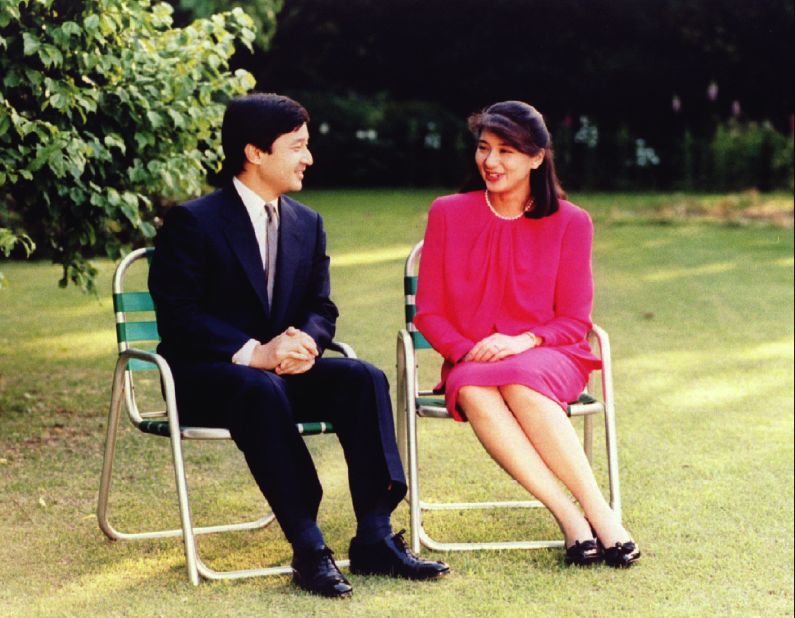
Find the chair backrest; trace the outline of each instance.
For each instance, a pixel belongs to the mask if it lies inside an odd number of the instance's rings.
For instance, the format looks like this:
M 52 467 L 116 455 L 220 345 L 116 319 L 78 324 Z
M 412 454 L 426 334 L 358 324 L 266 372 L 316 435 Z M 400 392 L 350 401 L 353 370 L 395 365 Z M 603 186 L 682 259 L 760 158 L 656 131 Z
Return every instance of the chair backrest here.
M 132 266 L 145 258 L 148 266 L 154 254 L 154 248 L 141 248 L 133 251 L 123 258 L 115 270 L 112 287 L 118 349 L 120 353 L 130 348 L 134 347 L 153 353 L 160 339 L 154 314 L 154 302 L 148 290 L 125 290 L 126 278 Z M 136 372 L 157 371 L 157 366 L 152 363 L 132 358 L 128 363 L 125 375 L 125 397 L 127 408 L 133 422 L 137 425 L 143 420 L 148 420 L 165 415 L 163 410 L 151 412 L 140 412 L 136 400 L 132 374 Z
M 423 245 L 423 241 L 419 241 L 412 249 L 407 258 L 405 263 L 404 274 L 404 293 L 406 329 L 409 333 L 412 339 L 415 350 L 426 349 L 431 349 L 431 345 L 427 340 L 416 328 L 413 321 L 416 314 L 416 296 L 418 285 L 418 277 L 419 263 Z

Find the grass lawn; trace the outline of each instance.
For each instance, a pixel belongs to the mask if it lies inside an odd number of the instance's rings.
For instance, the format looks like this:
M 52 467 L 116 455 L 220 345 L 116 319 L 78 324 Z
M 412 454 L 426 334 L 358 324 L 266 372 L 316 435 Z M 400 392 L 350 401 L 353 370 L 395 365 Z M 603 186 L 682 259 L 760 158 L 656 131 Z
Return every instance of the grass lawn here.
M 331 602 L 296 591 L 285 577 L 189 585 L 180 541 L 109 542 L 98 529 L 94 515 L 115 346 L 110 286 L 113 263 L 100 260 L 100 299 L 57 288 L 58 268 L 42 262 L 1 264 L 10 285 L 0 295 L 0 616 L 766 616 L 793 616 L 793 241 L 791 196 L 594 195 L 572 196 L 596 221 L 595 264 L 597 287 L 594 320 L 610 332 L 615 365 L 620 467 L 625 520 L 645 553 L 640 565 L 623 573 L 604 566 L 586 570 L 563 567 L 561 550 L 456 553 L 444 555 L 455 573 L 442 581 L 418 585 L 382 578 L 351 577 L 356 592 L 349 601 Z M 329 237 L 334 297 L 342 312 L 337 335 L 394 379 L 395 336 L 402 323 L 402 264 L 409 247 L 421 237 L 428 205 L 438 190 L 307 191 L 299 197 L 323 213 Z M 126 423 L 120 437 L 111 508 L 113 521 L 122 529 L 179 525 L 167 441 L 143 436 Z M 522 495 L 481 449 L 466 425 L 426 421 L 421 434 L 427 496 L 510 497 Z M 199 525 L 258 515 L 264 504 L 233 444 L 189 443 L 186 448 L 195 520 Z M 343 556 L 354 527 L 340 450 L 333 436 L 309 438 L 326 492 L 319 518 L 330 546 Z M 473 512 L 429 516 L 429 527 L 444 538 L 488 540 L 558 534 L 550 515 L 538 509 L 531 514 L 494 516 Z M 215 568 L 246 568 L 289 562 L 290 550 L 278 529 L 201 538 L 201 551 Z M 597 426 L 595 470 L 602 484 L 606 481 L 601 432 Z M 398 528 L 408 524 L 407 506 L 401 505 L 393 517 Z M 427 358 L 428 375 L 433 375 L 435 361 Z

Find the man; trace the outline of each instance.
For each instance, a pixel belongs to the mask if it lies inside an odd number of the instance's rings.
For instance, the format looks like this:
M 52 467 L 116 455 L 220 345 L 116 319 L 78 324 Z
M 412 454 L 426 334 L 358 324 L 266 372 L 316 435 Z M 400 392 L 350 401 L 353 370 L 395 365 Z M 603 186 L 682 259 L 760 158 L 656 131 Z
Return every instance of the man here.
M 322 491 L 313 462 L 295 423 L 322 420 L 332 421 L 346 457 L 357 530 L 350 546 L 351 571 L 418 579 L 433 579 L 450 572 L 446 564 L 419 559 L 409 551 L 401 533 L 392 534 L 390 515 L 407 491 L 395 441 L 387 379 L 379 369 L 356 359 L 321 357 L 334 336 L 337 309 L 330 298 L 329 265 L 321 216 L 283 193 L 301 190 L 304 173 L 313 162 L 308 146 L 308 112 L 294 100 L 273 94 L 251 94 L 231 101 L 223 118 L 222 139 L 225 158 L 222 175 L 227 181 L 221 190 L 170 210 L 157 240 L 149 280 L 161 336 L 159 351 L 172 366 L 181 418 L 191 424 L 227 427 L 293 548 L 294 583 L 307 591 L 329 597 L 350 596 L 352 587 L 336 566 L 316 521 Z

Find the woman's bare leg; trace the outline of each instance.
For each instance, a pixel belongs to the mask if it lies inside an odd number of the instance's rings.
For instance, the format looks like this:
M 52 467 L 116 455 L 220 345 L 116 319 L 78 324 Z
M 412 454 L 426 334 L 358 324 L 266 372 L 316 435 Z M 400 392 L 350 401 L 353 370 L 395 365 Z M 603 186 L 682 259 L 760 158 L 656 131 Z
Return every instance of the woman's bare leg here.
M 464 386 L 459 392 L 458 403 L 463 409 L 477 437 L 494 460 L 550 510 L 564 533 L 566 546 L 570 546 L 577 540 L 584 540 L 592 537 L 588 523 L 570 497 L 561 487 L 559 481 L 539 454 L 505 402 L 497 387 Z
M 629 535 L 605 499 L 596 481 L 592 470 L 573 426 L 558 404 L 527 387 L 520 385 L 499 386 L 500 395 L 510 409 L 524 432 L 543 461 L 553 474 L 563 482 L 580 504 L 588 520 L 592 524 L 605 547 L 630 540 Z

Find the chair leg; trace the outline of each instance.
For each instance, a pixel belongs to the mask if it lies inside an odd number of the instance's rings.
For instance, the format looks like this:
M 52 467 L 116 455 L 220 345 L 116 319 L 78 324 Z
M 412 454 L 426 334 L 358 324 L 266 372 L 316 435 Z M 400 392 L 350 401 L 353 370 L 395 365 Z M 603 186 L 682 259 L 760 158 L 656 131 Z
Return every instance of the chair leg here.
M 396 370 L 397 380 L 396 387 L 397 405 L 395 411 L 395 423 L 398 449 L 401 462 L 405 471 L 407 465 L 407 444 L 406 421 L 406 410 L 407 404 L 410 394 L 407 388 L 406 369 L 406 353 L 400 332 L 397 339 L 396 362 Z
M 607 350 L 603 357 L 602 384 L 602 393 L 605 410 L 605 434 L 610 492 L 610 503 L 613 510 L 621 520 L 622 515 L 622 508 L 619 477 L 619 465 L 617 447 L 614 395 L 611 364 L 609 350 L 609 342 L 605 346 Z
M 180 432 L 172 428 L 171 435 L 172 452 L 180 513 L 187 570 L 189 579 L 193 585 L 198 585 L 200 580 L 197 562 L 197 550 L 188 495 L 187 482 L 185 474 Z
M 588 461 L 591 466 L 593 466 L 593 418 L 590 414 L 583 417 L 583 447 Z
M 416 411 L 413 397 L 409 397 L 405 410 L 407 433 L 408 467 L 407 471 L 409 488 L 410 530 L 411 549 L 416 553 L 420 553 L 420 532 L 422 524 L 420 505 L 418 460 Z
M 419 553 L 421 549 L 420 537 L 421 531 L 421 512 L 419 492 L 419 479 L 417 446 L 416 403 L 415 399 L 416 379 L 416 362 L 413 344 L 410 334 L 406 330 L 401 330 L 398 335 L 397 349 L 398 367 L 398 379 L 399 385 L 398 396 L 400 403 L 396 414 L 403 419 L 398 426 L 398 438 L 399 448 L 403 449 L 403 460 L 406 470 L 408 485 L 408 496 L 410 512 L 410 545 L 413 552 Z
M 116 530 L 110 523 L 108 518 L 109 500 L 120 419 L 125 394 L 124 377 L 128 359 L 120 356 L 114 373 L 103 462 L 98 499 L 97 516 L 99 527 L 110 540 L 129 539 L 152 539 L 174 537 L 183 537 L 189 579 L 195 586 L 200 582 L 200 576 L 209 579 L 225 579 L 287 573 L 291 572 L 290 567 L 274 567 L 241 571 L 217 572 L 204 565 L 198 555 L 196 539 L 196 535 L 237 530 L 251 530 L 264 528 L 275 521 L 275 516 L 270 513 L 256 520 L 239 523 L 193 528 L 190 509 L 180 434 L 178 430 L 173 432 L 171 442 L 177 492 L 181 518 L 181 527 L 176 529 L 129 533 Z M 346 564 L 343 560 L 337 564 Z M 171 405 L 175 405 L 172 397 Z
M 108 418 L 107 432 L 98 499 L 97 517 L 100 529 L 112 540 L 122 537 L 108 522 L 108 506 L 113 466 L 123 393 L 124 368 L 127 364 L 120 358 L 117 363 L 113 380 L 110 408 Z

